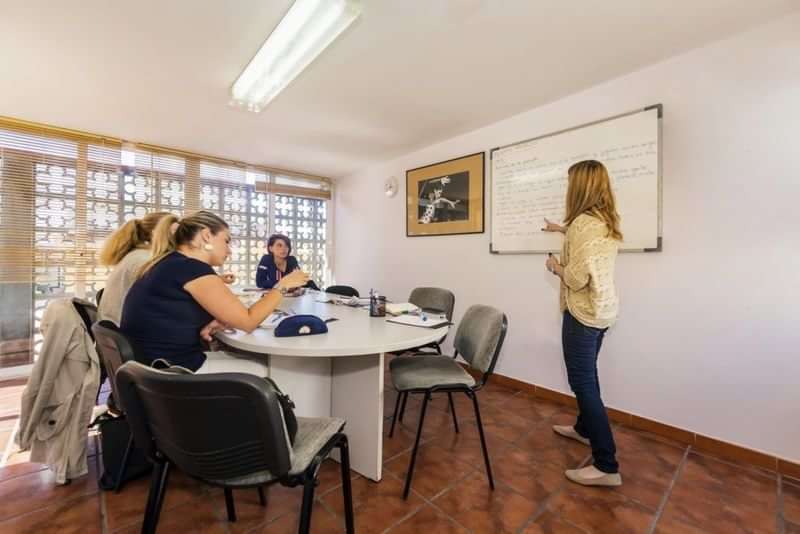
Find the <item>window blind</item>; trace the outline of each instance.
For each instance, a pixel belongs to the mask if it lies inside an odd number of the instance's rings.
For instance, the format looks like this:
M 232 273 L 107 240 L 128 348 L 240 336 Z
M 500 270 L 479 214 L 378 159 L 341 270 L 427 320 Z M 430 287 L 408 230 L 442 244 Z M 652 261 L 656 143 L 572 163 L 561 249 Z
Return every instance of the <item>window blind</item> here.
M 266 251 L 266 240 L 273 231 L 287 234 L 294 242 L 294 253 L 320 286 L 330 280 L 328 206 L 333 182 L 327 179 L 147 144 L 124 142 L 120 139 L 0 117 L 0 294 L 2 325 L 0 329 L 0 367 L 31 363 L 40 344 L 39 323 L 49 299 L 60 296 L 92 297 L 102 288 L 109 271 L 98 264 L 98 252 L 105 239 L 124 222 L 153 211 L 171 211 L 179 216 L 201 208 L 216 212 L 229 223 L 234 243 L 225 269 L 234 272 L 243 284 L 252 284 L 259 259 Z

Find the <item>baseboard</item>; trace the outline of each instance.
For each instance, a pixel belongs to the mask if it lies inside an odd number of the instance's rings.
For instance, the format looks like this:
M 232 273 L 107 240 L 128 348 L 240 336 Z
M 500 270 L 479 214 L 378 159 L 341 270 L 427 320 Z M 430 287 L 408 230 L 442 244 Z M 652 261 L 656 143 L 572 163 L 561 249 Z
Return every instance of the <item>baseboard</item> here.
M 737 463 L 755 466 L 795 478 L 800 479 L 800 463 L 793 462 L 766 453 L 723 441 L 613 408 L 607 408 L 609 417 L 613 421 L 635 429 L 644 431 L 674 440 L 686 445 L 691 445 L 693 449 Z M 490 381 L 494 384 L 511 389 L 515 389 L 539 398 L 575 408 L 577 404 L 574 396 L 498 374 L 492 374 Z

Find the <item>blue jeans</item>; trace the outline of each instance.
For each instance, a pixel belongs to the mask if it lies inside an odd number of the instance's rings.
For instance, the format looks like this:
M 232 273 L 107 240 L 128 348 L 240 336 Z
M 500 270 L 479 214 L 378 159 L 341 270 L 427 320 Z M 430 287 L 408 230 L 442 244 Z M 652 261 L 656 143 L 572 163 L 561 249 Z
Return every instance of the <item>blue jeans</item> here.
M 601 398 L 597 366 L 597 359 L 606 330 L 583 325 L 566 310 L 563 317 L 562 336 L 563 349 L 569 384 L 576 397 L 579 409 L 579 413 L 574 428 L 578 434 L 590 440 L 595 468 L 607 473 L 618 473 L 618 465 L 615 458 L 616 449 L 607 414 Z

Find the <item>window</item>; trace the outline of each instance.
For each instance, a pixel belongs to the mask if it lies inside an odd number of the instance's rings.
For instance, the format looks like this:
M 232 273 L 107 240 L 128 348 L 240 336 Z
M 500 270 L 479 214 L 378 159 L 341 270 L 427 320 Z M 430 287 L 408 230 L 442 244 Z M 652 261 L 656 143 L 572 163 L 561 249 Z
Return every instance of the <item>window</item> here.
M 269 233 L 268 214 L 268 194 L 256 192 L 254 184 L 247 183 L 247 174 L 244 169 L 227 167 L 211 163 L 200 162 L 201 204 L 202 208 L 216 213 L 229 224 L 232 239 L 231 246 L 231 255 L 225 265 L 225 270 L 235 274 L 240 283 L 253 284 L 255 270 L 262 255 L 265 251 L 265 243 Z
M 3 327 L 0 331 L 0 367 L 32 363 L 41 346 L 40 322 L 49 301 L 61 296 L 76 296 L 93 299 L 110 271 L 97 263 L 98 251 L 107 237 L 127 221 L 153 211 L 170 211 L 180 216 L 199 208 L 214 211 L 229 223 L 233 240 L 232 251 L 224 270 L 234 272 L 242 285 L 253 285 L 257 266 L 272 232 L 286 233 L 293 240 L 294 254 L 320 287 L 330 281 L 327 214 L 331 182 L 322 178 L 272 172 L 268 169 L 145 145 L 136 146 L 116 140 L 0 118 L 0 299 L 3 303 Z
M 325 280 L 328 268 L 326 251 L 327 215 L 327 202 L 320 199 L 299 197 L 287 195 L 274 195 L 275 211 L 274 222 L 276 231 L 289 236 L 293 243 L 293 253 L 302 267 L 309 273 L 314 280 Z

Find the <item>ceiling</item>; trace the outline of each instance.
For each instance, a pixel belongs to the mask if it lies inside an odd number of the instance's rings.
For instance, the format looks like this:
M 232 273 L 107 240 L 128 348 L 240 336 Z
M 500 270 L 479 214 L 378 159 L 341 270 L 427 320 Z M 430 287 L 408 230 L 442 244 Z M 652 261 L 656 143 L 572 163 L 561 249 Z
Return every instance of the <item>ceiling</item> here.
M 527 110 L 681 52 L 724 37 L 798 9 L 797 0 L 675 0 L 656 2 L 637 0 L 580 0 L 568 3 L 551 0 L 364 0 L 364 15 L 259 115 L 228 107 L 230 86 L 292 3 L 288 0 L 139 0 L 127 3 L 104 0 L 0 0 L 0 115 L 35 121 L 254 163 L 341 178 L 372 163 L 391 158 Z

